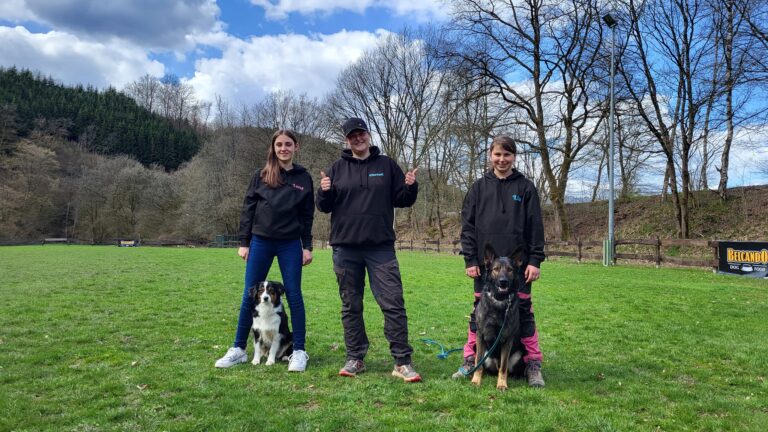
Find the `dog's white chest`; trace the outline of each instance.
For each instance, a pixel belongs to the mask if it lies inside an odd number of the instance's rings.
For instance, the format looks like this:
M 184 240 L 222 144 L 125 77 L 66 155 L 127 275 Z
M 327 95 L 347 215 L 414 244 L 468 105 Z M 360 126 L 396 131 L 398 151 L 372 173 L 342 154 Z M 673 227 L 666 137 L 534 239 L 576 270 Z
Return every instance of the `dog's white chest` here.
M 262 334 L 261 338 L 270 340 L 274 338 L 274 336 L 279 330 L 281 319 L 279 314 L 282 310 L 282 305 L 275 308 L 270 304 L 266 304 L 262 303 L 257 306 L 258 316 L 253 319 L 252 328 L 258 331 Z

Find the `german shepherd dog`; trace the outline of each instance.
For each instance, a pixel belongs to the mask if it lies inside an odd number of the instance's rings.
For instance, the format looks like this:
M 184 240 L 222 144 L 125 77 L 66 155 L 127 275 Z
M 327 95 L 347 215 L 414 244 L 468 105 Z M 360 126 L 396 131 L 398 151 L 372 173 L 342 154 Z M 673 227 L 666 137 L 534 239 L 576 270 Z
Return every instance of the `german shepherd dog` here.
M 262 357 L 267 357 L 265 365 L 272 365 L 278 360 L 285 360 L 292 352 L 292 334 L 289 329 L 287 316 L 280 298 L 285 291 L 284 287 L 280 282 L 264 281 L 252 286 L 249 290 L 249 295 L 254 303 L 252 328 L 255 346 L 252 364 L 259 365 Z
M 510 257 L 498 257 L 492 247 L 488 244 L 485 251 L 484 263 L 485 267 L 485 278 L 483 291 L 475 311 L 477 327 L 476 352 L 476 366 L 498 338 L 497 346 L 484 362 L 474 372 L 472 383 L 477 386 L 481 384 L 484 368 L 488 373 L 498 372 L 497 389 L 501 391 L 508 390 L 507 379 L 510 372 L 515 376 L 522 376 L 524 372 L 524 364 L 522 360 L 524 349 L 520 341 L 519 328 L 518 292 L 524 283 L 521 268 L 524 262 L 524 253 L 519 249 Z

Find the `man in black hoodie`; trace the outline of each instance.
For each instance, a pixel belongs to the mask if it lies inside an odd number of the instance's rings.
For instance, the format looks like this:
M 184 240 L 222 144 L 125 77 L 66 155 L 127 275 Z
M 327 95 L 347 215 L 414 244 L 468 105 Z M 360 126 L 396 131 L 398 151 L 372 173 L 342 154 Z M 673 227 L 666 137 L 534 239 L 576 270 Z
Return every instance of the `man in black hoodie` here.
M 363 316 L 363 301 L 366 269 L 368 274 L 372 292 L 383 313 L 385 321 L 384 330 L 395 364 L 392 375 L 409 383 L 422 380 L 411 364 L 412 348 L 408 342 L 408 327 L 399 267 L 394 248 L 395 236 L 393 225 L 395 207 L 411 207 L 417 198 L 416 168 L 405 174 L 392 159 L 381 154 L 379 148 L 370 145 L 370 136 L 366 123 L 360 118 L 349 118 L 342 126 L 348 147 L 326 173 L 322 172 L 316 203 L 318 210 L 331 214 L 330 244 L 333 248 L 334 271 L 337 277 L 342 305 L 341 313 L 346 349 L 346 363 L 338 375 L 353 377 L 365 370 L 364 359 L 369 347 Z

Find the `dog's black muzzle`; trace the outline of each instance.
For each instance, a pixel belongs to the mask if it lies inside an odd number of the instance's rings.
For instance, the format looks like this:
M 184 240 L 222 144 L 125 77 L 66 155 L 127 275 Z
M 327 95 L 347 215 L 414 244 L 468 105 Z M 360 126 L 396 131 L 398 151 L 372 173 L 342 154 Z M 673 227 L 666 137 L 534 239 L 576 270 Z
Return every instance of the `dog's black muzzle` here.
M 503 276 L 498 278 L 497 283 L 497 287 L 498 289 L 500 294 L 506 294 L 508 291 L 510 286 L 510 282 L 508 278 L 507 278 Z
M 500 274 L 496 281 L 496 288 L 499 295 L 505 296 L 516 290 L 513 290 L 513 286 L 516 282 L 516 279 L 510 277 L 504 274 Z

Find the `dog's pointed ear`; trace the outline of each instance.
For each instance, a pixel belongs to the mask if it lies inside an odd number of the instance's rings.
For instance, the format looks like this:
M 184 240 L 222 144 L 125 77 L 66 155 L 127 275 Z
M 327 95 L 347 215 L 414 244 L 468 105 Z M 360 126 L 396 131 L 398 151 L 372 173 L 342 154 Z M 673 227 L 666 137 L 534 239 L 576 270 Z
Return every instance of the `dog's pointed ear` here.
M 490 244 L 486 244 L 484 254 L 484 263 L 487 269 L 488 268 L 489 268 L 496 257 L 496 253 L 494 249 Z

